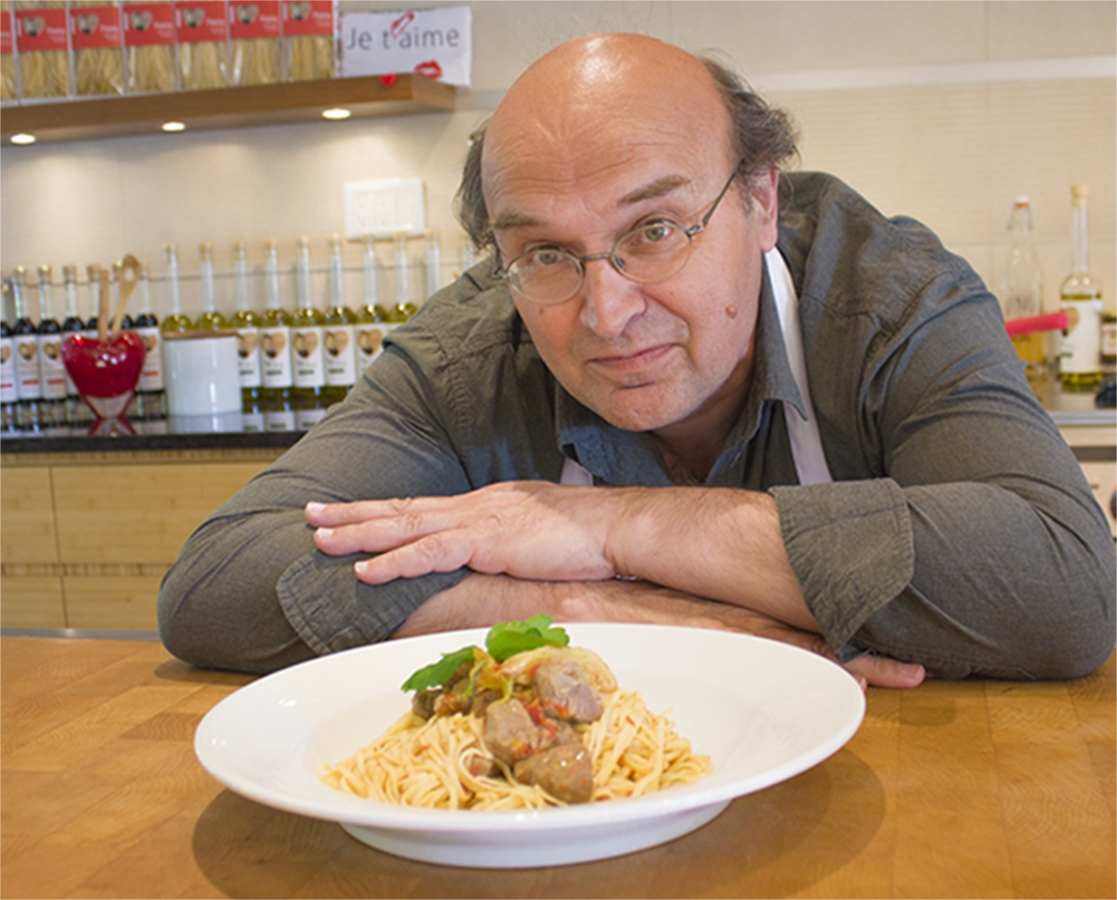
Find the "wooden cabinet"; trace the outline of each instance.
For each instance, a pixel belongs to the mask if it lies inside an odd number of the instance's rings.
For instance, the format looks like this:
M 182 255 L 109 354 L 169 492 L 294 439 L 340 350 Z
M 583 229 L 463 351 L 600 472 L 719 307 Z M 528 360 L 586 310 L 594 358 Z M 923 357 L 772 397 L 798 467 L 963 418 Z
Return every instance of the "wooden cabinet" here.
M 1115 537 L 1117 539 L 1117 521 L 1115 517 L 1114 502 L 1117 495 L 1117 429 L 1113 425 L 1087 424 L 1060 424 L 1060 430 L 1079 462 L 1094 494 L 1106 514 Z
M 155 629 L 159 582 L 188 536 L 211 512 L 284 451 L 280 448 L 238 451 L 143 451 L 116 453 L 5 454 L 0 471 L 0 516 L 2 520 L 0 556 L 0 623 L 5 627 L 63 627 L 83 629 Z

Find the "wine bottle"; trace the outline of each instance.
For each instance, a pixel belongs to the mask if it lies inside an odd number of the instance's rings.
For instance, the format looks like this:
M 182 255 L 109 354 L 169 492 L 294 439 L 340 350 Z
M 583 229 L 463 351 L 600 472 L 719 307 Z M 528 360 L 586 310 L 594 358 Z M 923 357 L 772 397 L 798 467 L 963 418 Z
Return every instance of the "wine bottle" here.
M 342 401 L 356 381 L 357 373 L 356 346 L 356 325 L 358 317 L 345 302 L 344 291 L 344 271 L 341 238 L 335 233 L 329 240 L 329 305 L 325 314 L 325 325 L 323 335 L 326 392 L 325 399 L 328 404 Z
M 363 371 L 380 354 L 384 337 L 395 325 L 388 321 L 387 311 L 378 303 L 378 278 L 380 267 L 375 251 L 375 241 L 372 235 L 365 235 L 362 256 L 364 302 L 358 312 L 357 337 L 358 359 L 358 370 Z
M 62 357 L 62 326 L 54 316 L 51 284 L 52 272 L 51 266 L 44 264 L 37 269 L 40 313 L 38 328 L 38 353 L 40 372 L 41 393 L 40 414 L 42 424 L 46 427 L 59 427 L 66 424 L 66 372 Z
M 407 246 L 407 235 L 403 232 L 396 232 L 393 237 L 395 252 L 395 261 L 397 296 L 397 303 L 389 313 L 389 320 L 397 324 L 405 322 L 417 311 L 417 307 L 411 302 L 410 295 L 409 262 Z
M 19 394 L 18 423 L 22 431 L 37 431 L 41 428 L 40 405 L 42 395 L 40 370 L 38 356 L 39 350 L 37 328 L 28 313 L 25 291 L 26 268 L 17 265 L 10 283 L 14 307 L 15 320 L 11 329 L 16 368 L 17 389 Z
M 0 428 L 5 432 L 15 431 L 19 428 L 18 395 L 15 355 L 11 328 L 8 322 L 8 300 L 11 295 L 11 288 L 9 280 L 4 278 L 0 272 L 0 288 L 2 299 L 2 312 L 0 312 Z
M 167 279 L 169 302 L 171 313 L 164 317 L 160 325 L 161 334 L 188 332 L 194 330 L 193 322 L 182 312 L 181 292 L 176 244 L 166 243 L 163 247 L 165 260 L 167 267 Z
M 289 431 L 296 429 L 293 406 L 293 374 L 290 327 L 293 322 L 292 315 L 282 308 L 277 245 L 275 240 L 269 239 L 265 244 L 265 274 L 266 306 L 259 329 L 266 429 Z
M 87 292 L 88 300 L 87 305 L 90 315 L 86 322 L 84 332 L 85 336 L 95 340 L 98 336 L 98 312 L 100 308 L 100 301 L 102 290 L 101 265 L 94 263 L 86 265 L 87 279 Z
M 210 330 L 214 331 L 225 330 L 229 329 L 229 322 L 217 309 L 214 274 L 213 255 L 213 244 L 207 241 L 199 244 L 199 264 L 201 295 L 201 313 L 195 323 L 195 327 L 199 330 Z
M 236 310 L 231 323 L 237 334 L 240 385 L 242 394 L 242 407 L 247 413 L 258 412 L 262 399 L 262 376 L 259 339 L 259 317 L 252 311 L 250 303 L 246 244 L 238 241 L 233 245 L 234 265 L 234 281 L 236 300 Z
M 137 280 L 135 291 L 138 298 L 138 308 L 133 327 L 143 341 L 145 349 L 145 359 L 137 387 L 140 416 L 146 420 L 160 420 L 167 414 L 166 404 L 163 359 L 163 348 L 159 321 L 152 308 L 149 271 L 147 265 L 142 265 Z
M 1060 380 L 1065 391 L 1092 391 L 1102 378 L 1101 346 L 1102 293 L 1100 284 L 1088 271 L 1087 207 L 1088 185 L 1076 184 L 1071 186 L 1072 202 L 1071 237 L 1072 251 L 1072 271 L 1062 283 L 1060 294 L 1060 308 L 1068 314 L 1068 327 L 1064 329 L 1059 359 Z
M 300 428 L 308 428 L 325 414 L 325 369 L 323 343 L 324 316 L 313 301 L 309 239 L 303 236 L 299 241 L 296 267 L 298 302 L 291 330 L 294 392 L 296 419 Z
M 63 345 L 69 337 L 80 334 L 86 329 L 79 310 L 77 281 L 78 275 L 77 265 L 67 264 L 62 267 L 64 298 L 64 318 L 61 328 Z M 66 405 L 67 421 L 71 424 L 82 424 L 92 421 L 92 412 L 81 398 L 76 386 L 67 370 L 66 375 Z

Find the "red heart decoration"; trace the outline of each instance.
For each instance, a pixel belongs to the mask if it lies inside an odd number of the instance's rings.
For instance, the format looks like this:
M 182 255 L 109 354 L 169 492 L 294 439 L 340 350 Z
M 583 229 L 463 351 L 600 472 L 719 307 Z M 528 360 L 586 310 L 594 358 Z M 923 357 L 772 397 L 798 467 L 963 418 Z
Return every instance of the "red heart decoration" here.
M 380 76 L 380 80 L 385 87 L 391 87 L 397 80 L 397 74 L 388 74 Z
M 133 331 L 124 330 L 108 341 L 79 334 L 68 337 L 62 347 L 63 363 L 80 394 L 100 417 L 118 415 L 123 411 L 139 380 L 146 354 L 143 338 Z M 119 403 L 105 403 L 110 400 L 120 400 Z

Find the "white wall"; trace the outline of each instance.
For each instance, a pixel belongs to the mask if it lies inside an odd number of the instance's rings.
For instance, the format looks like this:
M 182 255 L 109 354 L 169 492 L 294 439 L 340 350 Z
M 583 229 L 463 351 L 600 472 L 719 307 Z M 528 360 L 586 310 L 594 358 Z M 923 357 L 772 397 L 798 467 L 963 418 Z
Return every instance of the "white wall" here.
M 0 152 L 0 261 L 6 273 L 21 265 L 65 264 L 107 263 L 131 251 L 162 275 L 161 244 L 178 243 L 184 276 L 196 273 L 196 244 L 214 241 L 219 272 L 229 271 L 232 241 L 249 240 L 253 266 L 260 265 L 264 238 L 279 238 L 282 264 L 292 264 L 296 237 L 311 234 L 315 267 L 325 267 L 326 235 L 343 229 L 342 183 L 385 177 L 420 177 L 426 184 L 427 222 L 441 233 L 444 279 L 457 267 L 460 230 L 449 212 L 468 136 L 530 60 L 568 37 L 594 30 L 626 30 L 652 34 L 694 51 L 718 51 L 772 101 L 789 109 L 802 129 L 802 168 L 834 171 L 888 213 L 914 215 L 936 230 L 948 246 L 967 257 L 996 291 L 1007 248 L 1006 216 L 1016 194 L 1032 196 L 1048 307 L 1056 306 L 1058 285 L 1069 264 L 1069 184 L 1079 180 L 1091 184 L 1091 266 L 1103 284 L 1109 309 L 1117 292 L 1117 121 L 1117 2 L 841 2 L 501 2 L 473 2 L 473 86 L 459 91 L 457 113 L 4 148 Z M 360 251 L 353 244 L 346 249 L 351 303 L 360 302 Z M 382 296 L 394 300 L 391 247 L 383 246 Z M 354 9 L 397 9 L 403 4 L 344 0 Z M 412 278 L 416 302 L 425 288 L 422 267 L 416 263 Z M 197 311 L 195 284 L 187 281 L 187 311 Z M 221 279 L 222 302 L 231 306 L 231 287 Z M 163 312 L 164 292 L 156 290 L 157 311 Z M 411 251 L 418 261 L 424 243 L 418 240 Z

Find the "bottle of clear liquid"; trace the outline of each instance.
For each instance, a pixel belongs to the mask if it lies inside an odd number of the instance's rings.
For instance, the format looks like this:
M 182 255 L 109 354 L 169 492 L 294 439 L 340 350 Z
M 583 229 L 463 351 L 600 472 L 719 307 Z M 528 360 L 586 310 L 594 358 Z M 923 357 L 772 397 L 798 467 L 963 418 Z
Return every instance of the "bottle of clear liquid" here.
M 358 354 L 358 368 L 361 372 L 381 353 L 383 337 L 394 327 L 394 323 L 389 322 L 387 311 L 378 303 L 378 278 L 380 267 L 375 251 L 375 239 L 370 235 L 365 235 L 362 254 L 364 301 L 358 312 L 357 338 Z
M 401 324 L 409 319 L 418 309 L 411 301 L 409 271 L 409 262 L 407 246 L 407 235 L 403 232 L 397 232 L 393 237 L 395 256 L 395 261 L 397 296 L 397 303 L 389 313 L 389 320 L 396 324 Z
M 147 266 L 143 264 L 138 275 L 135 293 L 138 309 L 132 329 L 143 339 L 145 350 L 145 359 L 137 387 L 137 393 L 140 416 L 146 420 L 159 420 L 167 416 L 163 362 L 163 347 L 159 320 L 153 311 L 150 286 L 150 274 Z
M 201 293 L 201 313 L 195 323 L 196 330 L 226 330 L 230 327 L 227 319 L 217 310 L 213 258 L 213 244 L 207 241 L 199 244 L 199 266 Z
M 277 245 L 275 240 L 269 239 L 265 244 L 265 273 L 266 307 L 258 330 L 261 352 L 262 378 L 264 393 L 265 427 L 269 430 L 293 431 L 296 426 L 293 404 L 293 372 L 290 328 L 293 323 L 293 316 L 282 307 Z
M 236 298 L 236 310 L 231 323 L 237 333 L 239 372 L 243 408 L 247 414 L 260 413 L 262 400 L 262 373 L 259 343 L 259 317 L 251 309 L 249 291 L 247 256 L 247 246 L 242 242 L 236 242 L 233 247 L 234 263 L 234 283 Z
M 356 381 L 357 374 L 356 335 L 357 314 L 345 303 L 344 288 L 344 271 L 341 239 L 336 233 L 329 238 L 329 306 L 326 311 L 324 333 L 326 401 L 330 404 L 343 400 Z
M 18 401 L 18 382 L 16 372 L 16 355 L 11 328 L 8 322 L 8 301 L 11 294 L 10 282 L 0 274 L 0 290 L 2 290 L 2 312 L 0 312 L 0 428 L 5 432 L 18 431 L 19 424 Z
M 1039 315 L 1042 310 L 1042 272 L 1032 239 L 1033 217 L 1029 197 L 1021 196 L 1016 198 L 1010 211 L 1008 224 L 1011 240 L 1010 250 L 1001 288 L 1001 302 L 1006 321 Z M 1048 332 L 1037 330 L 1012 339 L 1018 355 L 1025 364 L 1025 373 L 1030 383 L 1039 384 L 1044 379 L 1047 356 Z
M 160 325 L 161 334 L 166 334 L 186 332 L 194 330 L 193 322 L 182 312 L 181 290 L 176 245 L 171 242 L 163 245 L 164 257 L 167 267 L 168 296 L 171 313 L 164 317 Z
M 77 265 L 69 264 L 62 267 L 64 295 L 64 318 L 61 328 L 63 345 L 72 335 L 80 335 L 86 329 L 79 310 L 77 281 L 78 275 Z M 66 401 L 67 421 L 73 424 L 83 424 L 92 421 L 91 411 L 81 399 L 75 384 L 67 371 L 66 378 L 66 387 L 67 397 Z
M 62 358 L 62 326 L 54 316 L 51 284 L 52 268 L 44 264 L 38 268 L 38 280 L 40 315 L 38 327 L 38 352 L 42 398 L 40 406 L 41 423 L 46 427 L 58 427 L 66 424 L 66 372 Z
M 425 235 L 426 245 L 427 289 L 425 294 L 429 297 L 442 288 L 440 237 L 437 230 L 428 230 Z
M 325 387 L 325 365 L 323 347 L 324 316 L 314 303 L 312 285 L 309 238 L 303 236 L 299 241 L 296 265 L 298 304 L 291 329 L 295 408 L 298 427 L 308 428 L 323 416 L 326 408 Z
M 1060 294 L 1060 308 L 1068 314 L 1068 326 L 1063 332 L 1059 360 L 1060 379 L 1064 390 L 1073 391 L 1083 390 L 1092 391 L 1102 379 L 1101 349 L 1102 293 L 1100 285 L 1088 270 L 1087 207 L 1088 185 L 1076 184 L 1071 186 L 1072 202 L 1071 236 L 1072 250 L 1072 271 L 1062 283 Z
M 11 330 L 16 367 L 17 385 L 19 396 L 18 421 L 20 429 L 24 431 L 39 431 L 41 426 L 40 405 L 42 395 L 39 359 L 39 344 L 37 328 L 29 314 L 25 291 L 26 268 L 17 265 L 10 283 L 14 307 L 15 320 Z

